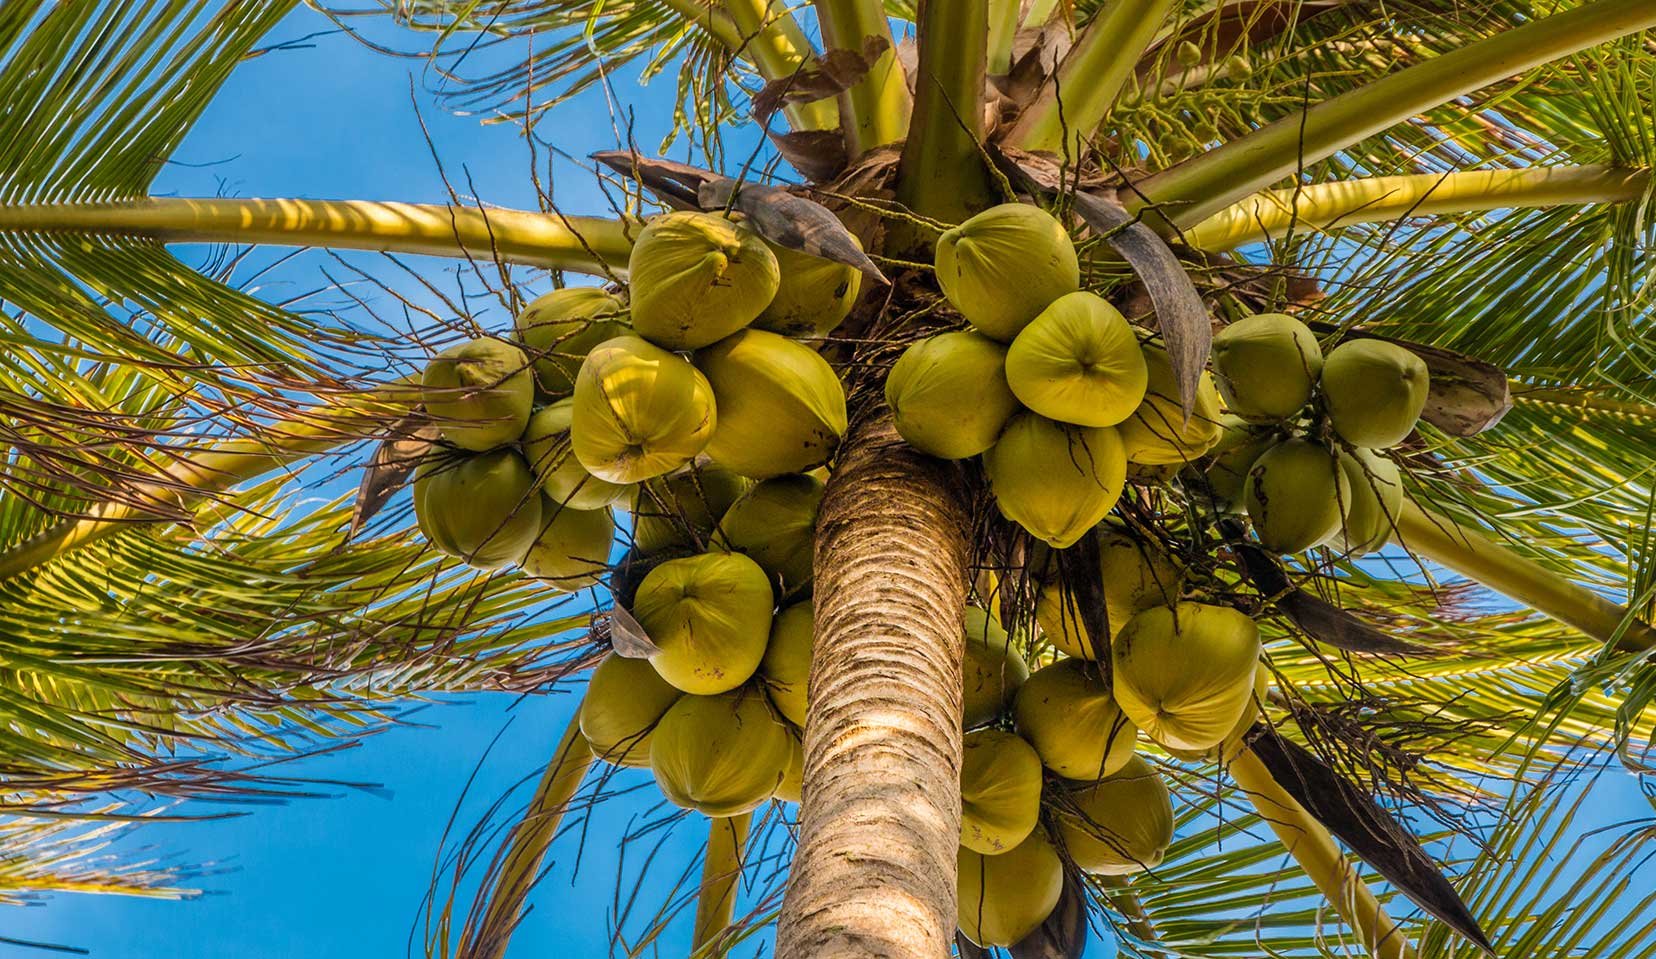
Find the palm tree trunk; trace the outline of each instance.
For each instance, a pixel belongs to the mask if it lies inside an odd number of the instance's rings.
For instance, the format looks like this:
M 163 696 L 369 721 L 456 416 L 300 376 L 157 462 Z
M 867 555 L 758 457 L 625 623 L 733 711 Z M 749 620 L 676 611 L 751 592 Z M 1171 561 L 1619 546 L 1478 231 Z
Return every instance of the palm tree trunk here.
M 815 559 L 815 640 L 810 680 L 799 842 L 779 922 L 778 959 L 834 959 L 841 956 L 940 959 L 948 957 L 957 921 L 955 877 L 960 815 L 961 679 L 967 551 L 967 511 L 952 467 L 921 455 L 901 442 L 884 408 L 850 433 L 821 507 Z

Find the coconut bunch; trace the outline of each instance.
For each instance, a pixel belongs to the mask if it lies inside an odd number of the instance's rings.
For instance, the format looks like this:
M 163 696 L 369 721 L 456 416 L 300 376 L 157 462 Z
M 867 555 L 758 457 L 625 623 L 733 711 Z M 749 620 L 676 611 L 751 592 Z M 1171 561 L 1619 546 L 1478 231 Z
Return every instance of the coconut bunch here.
M 1137 612 L 1123 618 L 1103 661 L 1059 651 L 1032 673 L 1019 648 L 1037 646 L 1010 634 L 987 611 L 973 607 L 966 610 L 962 817 L 959 874 L 960 930 L 981 946 L 1011 946 L 1038 928 L 1060 900 L 1066 862 L 1087 875 L 1124 876 L 1159 864 L 1173 836 L 1173 813 L 1168 786 L 1154 764 L 1140 754 L 1141 744 L 1180 759 L 1228 762 L 1242 746 L 1244 735 L 1260 715 L 1265 679 L 1258 631 L 1250 617 L 1227 606 L 1176 601 L 1178 575 L 1141 556 L 1142 569 L 1123 577 L 1131 563 L 1125 554 L 1109 565 L 1106 581 L 1133 580 L 1107 599 L 1129 600 Z M 1167 589 L 1147 590 L 1153 572 L 1167 576 Z
M 1030 204 L 1009 203 L 986 210 L 940 236 L 935 255 L 938 286 L 971 329 L 936 335 L 911 345 L 891 368 L 884 389 L 899 432 L 910 445 L 939 458 L 958 460 L 980 457 L 1000 512 L 1043 542 L 1059 549 L 1074 544 L 1109 513 L 1124 489 L 1130 466 L 1151 467 L 1193 460 L 1218 440 L 1218 400 L 1210 379 L 1204 379 L 1197 413 L 1187 422 L 1182 415 L 1174 376 L 1167 354 L 1105 299 L 1082 289 L 1078 257 L 1068 232 L 1053 216 Z
M 1233 322 L 1215 337 L 1212 354 L 1215 380 L 1228 411 L 1206 475 L 1217 509 L 1245 511 L 1261 544 L 1274 551 L 1287 554 L 1327 544 L 1354 558 L 1377 549 L 1389 541 L 1404 498 L 1399 467 L 1384 453 L 1410 436 L 1424 408 L 1430 386 L 1426 363 L 1404 347 L 1379 339 L 1346 339 L 1325 355 L 1314 333 L 1297 319 L 1281 314 L 1261 314 Z

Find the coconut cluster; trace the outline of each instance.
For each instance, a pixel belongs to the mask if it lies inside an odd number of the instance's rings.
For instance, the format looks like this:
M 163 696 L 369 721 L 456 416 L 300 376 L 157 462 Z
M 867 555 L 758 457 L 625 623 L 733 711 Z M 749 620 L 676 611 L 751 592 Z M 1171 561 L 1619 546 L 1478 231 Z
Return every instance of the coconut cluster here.
M 911 345 L 891 368 L 884 389 L 899 432 L 914 448 L 952 461 L 980 456 L 1001 513 L 1045 543 L 1060 548 L 1074 544 L 1110 511 L 1122 493 L 1131 464 L 1150 468 L 1200 457 L 1218 438 L 1218 400 L 1211 378 L 1204 377 L 1195 416 L 1183 418 L 1172 366 L 1164 350 L 1101 297 L 1082 289 L 1077 252 L 1063 224 L 1036 206 L 1011 202 L 985 211 L 941 235 L 934 260 L 940 289 L 972 329 L 936 335 Z
M 1091 875 L 1127 875 L 1159 864 L 1173 836 L 1173 814 L 1169 790 L 1158 769 L 1139 752 L 1141 741 L 1179 759 L 1229 761 L 1258 716 L 1265 691 L 1259 632 L 1250 617 L 1229 607 L 1178 600 L 1181 578 L 1167 559 L 1124 550 L 1125 535 L 1105 527 L 1093 534 L 1112 539 L 1100 549 L 1118 554 L 1107 562 L 1105 601 L 1124 615 L 1102 652 L 1111 667 L 1106 671 L 1089 645 L 1084 655 L 1069 655 L 1063 646 L 1032 673 L 1018 649 L 1045 646 L 1011 637 L 986 610 L 966 610 L 961 845 L 958 856 L 959 929 L 978 945 L 1009 947 L 1034 931 L 1055 907 L 1062 891 L 1065 860 Z M 1057 639 L 1044 622 L 1044 638 Z
M 797 533 L 774 521 L 813 493 L 800 475 L 828 461 L 846 428 L 845 393 L 827 360 L 793 337 L 820 337 L 844 321 L 860 289 L 861 275 L 849 266 L 772 246 L 730 217 L 684 211 L 655 218 L 641 230 L 628 263 L 628 289 L 568 288 L 537 297 L 516 318 L 511 335 L 474 339 L 440 352 L 425 368 L 426 406 L 443 439 L 416 471 L 415 502 L 419 525 L 432 545 L 481 569 L 518 567 L 558 588 L 572 590 L 595 584 L 607 567 L 618 512 L 631 510 L 634 539 L 647 544 L 695 524 L 692 517 L 661 514 L 661 485 L 680 486 L 711 470 L 716 482 L 781 480 L 731 519 L 733 548 L 750 553 L 791 592 L 808 578 L 809 553 L 785 555 L 777 551 L 797 547 Z
M 1324 355 L 1314 332 L 1295 318 L 1281 314 L 1262 314 L 1233 322 L 1215 337 L 1212 351 L 1215 379 L 1227 409 L 1220 438 L 1205 471 L 1218 508 L 1245 511 L 1261 544 L 1279 553 L 1291 553 L 1326 544 L 1354 557 L 1379 549 L 1390 539 L 1404 498 L 1400 469 L 1384 452 L 1410 436 L 1424 408 L 1431 382 L 1425 362 L 1404 347 L 1379 339 L 1347 339 Z

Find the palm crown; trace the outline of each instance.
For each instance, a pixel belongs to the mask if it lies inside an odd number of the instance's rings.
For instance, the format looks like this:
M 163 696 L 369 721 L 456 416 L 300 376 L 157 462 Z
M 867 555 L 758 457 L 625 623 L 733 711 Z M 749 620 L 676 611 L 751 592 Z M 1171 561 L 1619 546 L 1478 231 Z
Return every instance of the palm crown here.
M 1069 849 L 1017 955 L 1071 951 L 1093 916 L 1140 954 L 1318 953 L 1322 894 L 1370 954 L 1561 954 L 1607 929 L 1602 955 L 1644 955 L 1654 933 L 1619 887 L 1641 867 L 1636 835 L 1611 843 L 1564 893 L 1525 869 L 1578 814 L 1560 771 L 1600 750 L 1643 772 L 1650 693 L 1649 453 L 1656 416 L 1648 332 L 1654 11 L 1646 1 L 1241 3 L 820 0 L 807 10 L 772 0 L 401 4 L 396 17 L 436 38 L 429 56 L 465 105 L 531 128 L 617 69 L 677 73 L 675 128 L 701 166 L 656 161 L 632 144 L 595 165 L 617 196 L 618 217 L 352 201 L 151 199 L 148 183 L 228 73 L 293 3 L 180 1 L 154 6 L 25 3 L 0 20 L 0 171 L 0 321 L 14 344 L 0 370 L 8 458 L 0 521 L 0 614 L 9 620 L 7 767 L 14 813 L 108 813 L 106 795 L 132 787 L 168 797 L 278 786 L 212 771 L 213 758 L 291 753 L 373 721 L 406 696 L 453 689 L 545 687 L 617 653 L 652 658 L 674 701 L 744 689 L 780 710 L 776 726 L 804 739 L 800 817 L 714 808 L 693 937 L 706 953 L 733 947 L 780 913 L 779 952 L 792 957 L 843 948 L 839 927 L 905 956 L 999 942 L 982 907 L 1007 862 L 972 845 L 957 894 L 963 632 L 967 710 L 972 706 L 971 623 L 1038 667 L 1098 659 L 1122 703 L 1123 648 L 1111 656 L 1103 535 L 1173 559 L 1180 584 L 1147 606 L 1194 599 L 1256 618 L 1268 659 L 1268 687 L 1235 699 L 1238 737 L 1199 743 L 1149 729 L 1142 747 L 1179 798 L 1176 835 L 1150 871 L 1085 872 Z M 477 575 L 425 545 L 490 566 L 420 499 L 424 537 L 382 504 L 453 421 L 438 383 L 364 376 L 408 354 L 391 341 L 263 302 L 171 258 L 166 242 L 274 243 L 444 254 L 592 275 L 626 290 L 637 330 L 719 393 L 738 346 L 647 331 L 642 251 L 657 206 L 731 215 L 782 255 L 828 261 L 859 278 L 842 323 L 793 339 L 831 364 L 841 419 L 825 414 L 825 452 L 773 471 L 830 470 L 817 489 L 810 702 L 788 716 L 776 669 L 695 688 L 661 663 L 663 630 L 644 608 L 668 565 L 637 541 L 616 570 Z M 1207 445 L 1179 442 L 1165 460 L 1122 452 L 1111 533 L 1044 534 L 1009 452 L 927 450 L 887 377 L 917 345 L 973 327 L 991 295 L 951 289 L 953 226 L 1009 202 L 1051 211 L 1084 286 L 1163 358 L 1160 423 L 1175 434 L 1205 420 L 1203 368 L 1244 317 L 1288 312 L 1324 347 L 1389 339 L 1431 375 L 1407 437 L 1351 444 L 1328 381 L 1271 422 L 1265 443 L 1379 447 L 1408 497 L 1383 510 L 1380 558 L 1321 534 L 1299 542 L 1261 509 L 1217 510 Z M 461 926 L 451 899 L 430 949 L 499 955 L 564 813 L 604 790 L 606 749 L 572 726 Z M 623 529 L 681 541 L 669 563 L 732 542 L 695 464 L 687 486 L 592 453 L 579 382 L 596 360 L 523 345 L 573 363 L 573 454 L 587 475 L 639 490 Z M 7 889 L 167 887 L 168 876 L 64 855 L 97 833 L 20 827 Z M 378 439 L 362 495 L 299 508 L 278 467 L 346 461 Z M 1451 886 L 1392 812 L 1488 819 L 1482 848 L 1434 838 L 1457 861 Z M 773 834 L 797 840 L 786 897 L 777 874 L 736 920 L 732 887 Z M 1034 802 L 1055 832 L 1070 786 L 1035 767 Z M 1014 387 L 1007 413 L 1103 432 Z M 754 436 L 707 447 L 718 463 L 759 478 Z M 602 575 L 618 611 L 591 617 L 566 595 Z M 1000 288 L 1038 284 L 1013 249 Z M 478 46 L 499 47 L 504 68 L 470 74 Z M 771 620 L 808 591 L 783 576 Z M 1404 894 L 1440 921 L 1392 920 Z M 883 834 L 866 823 L 901 811 L 915 827 Z M 877 580 L 913 568 L 901 603 Z M 912 902 L 901 923 L 857 912 Z M 1004 735 L 1014 724 L 1002 701 L 986 717 Z M 1021 707 L 1016 725 L 1054 767 Z M 897 695 L 896 719 L 867 703 Z

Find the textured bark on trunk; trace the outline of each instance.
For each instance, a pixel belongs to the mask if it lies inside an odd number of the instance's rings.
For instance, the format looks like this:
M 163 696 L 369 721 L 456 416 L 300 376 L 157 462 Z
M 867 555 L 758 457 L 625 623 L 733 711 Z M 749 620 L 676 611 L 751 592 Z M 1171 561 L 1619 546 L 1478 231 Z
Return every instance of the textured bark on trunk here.
M 955 877 L 960 811 L 962 619 L 966 595 L 966 511 L 954 467 L 922 456 L 901 442 L 885 411 L 853 429 L 821 505 L 815 560 L 815 628 L 799 839 L 777 932 L 778 959 L 838 959 L 843 958 L 942 959 L 949 954 L 957 921 Z

